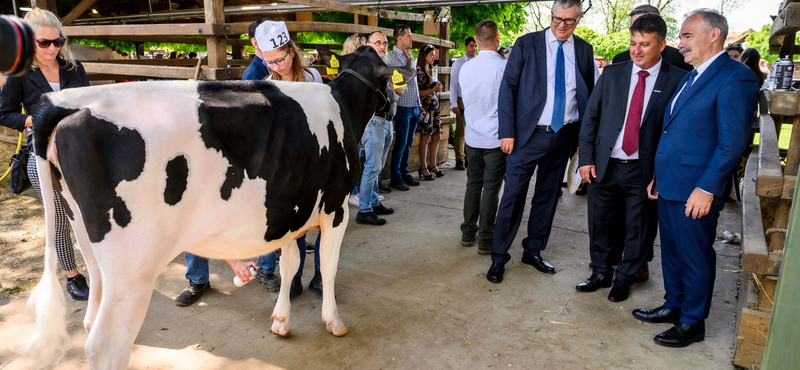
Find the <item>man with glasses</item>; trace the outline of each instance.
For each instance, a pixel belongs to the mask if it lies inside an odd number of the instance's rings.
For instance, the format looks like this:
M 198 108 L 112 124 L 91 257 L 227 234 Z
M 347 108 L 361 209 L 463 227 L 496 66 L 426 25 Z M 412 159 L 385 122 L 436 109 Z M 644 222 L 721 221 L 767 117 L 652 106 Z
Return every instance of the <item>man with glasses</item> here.
M 459 81 L 459 76 L 461 68 L 465 63 L 476 56 L 477 50 L 477 44 L 474 37 L 471 36 L 466 38 L 464 42 L 465 48 L 465 55 L 455 61 L 451 67 L 451 84 L 450 88 L 451 94 L 450 101 L 457 101 L 457 107 L 451 108 L 456 115 L 456 127 L 453 144 L 456 158 L 456 164 L 455 169 L 460 170 L 465 170 L 464 161 L 465 163 L 465 129 L 466 123 L 464 115 L 464 106 Z
M 414 180 L 408 171 L 409 157 L 415 134 L 419 114 L 420 100 L 417 79 L 413 78 L 406 87 L 406 93 L 398 99 L 397 113 L 394 117 L 394 121 L 396 133 L 394 146 L 391 159 L 391 177 L 390 186 L 403 191 L 409 190 L 409 186 L 419 186 L 419 181 Z M 394 67 L 406 66 L 415 69 L 413 54 L 408 50 L 412 47 L 413 39 L 410 29 L 407 25 L 401 24 L 394 28 L 393 37 L 397 44 L 384 59 L 387 65 Z
M 524 250 L 522 261 L 544 273 L 555 274 L 555 268 L 541 257 L 541 252 L 547 245 L 559 195 L 560 186 L 569 155 L 576 148 L 582 115 L 599 73 L 591 45 L 573 34 L 582 16 L 581 0 L 555 0 L 552 8 L 551 27 L 542 31 L 531 33 L 518 38 L 505 69 L 498 99 L 499 136 L 502 152 L 507 153 L 505 186 L 495 225 L 491 267 L 487 273 L 487 279 L 495 284 L 503 281 L 504 267 L 511 257 L 508 251 L 521 223 L 531 177 L 536 170 L 537 176 L 535 190 L 530 213 L 527 236 L 522 242 Z

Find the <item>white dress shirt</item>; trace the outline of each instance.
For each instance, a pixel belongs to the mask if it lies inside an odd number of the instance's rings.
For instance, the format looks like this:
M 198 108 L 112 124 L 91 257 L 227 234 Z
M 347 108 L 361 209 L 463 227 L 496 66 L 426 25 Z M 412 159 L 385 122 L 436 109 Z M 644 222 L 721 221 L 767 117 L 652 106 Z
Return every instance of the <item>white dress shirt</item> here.
M 721 55 L 727 52 L 724 50 L 713 56 L 708 60 L 696 68 L 697 73 L 692 84 L 697 81 L 704 71 Z M 686 87 L 686 84 L 684 84 L 676 95 L 671 104 L 670 109 L 670 114 L 674 107 L 675 103 L 678 99 L 680 95 Z
M 471 59 L 466 55 L 465 55 L 455 61 L 451 67 L 451 77 L 450 90 L 451 94 L 450 99 L 451 102 L 457 102 L 457 97 L 463 97 L 460 90 L 459 80 L 460 70 L 464 63 Z M 457 103 L 452 105 L 457 106 Z
M 465 132 L 465 141 L 470 147 L 484 149 L 492 149 L 500 147 L 500 141 L 498 133 L 498 99 L 499 91 L 507 61 L 500 56 L 497 52 L 489 50 L 483 50 L 474 58 L 470 60 L 461 67 L 462 74 L 459 80 L 465 110 L 464 114 L 466 123 Z
M 634 91 L 639 79 L 638 74 L 642 69 L 632 62 L 631 80 L 630 84 L 622 130 L 619 134 L 611 153 L 610 157 L 624 160 L 635 159 L 639 159 L 639 150 L 637 150 L 629 156 L 622 149 L 623 138 L 626 130 L 628 115 L 630 112 L 630 106 Z M 655 83 L 659 74 L 663 59 L 660 59 L 658 63 L 649 69 L 645 70 L 650 74 L 645 79 L 645 88 L 641 119 L 644 120 L 644 115 L 653 91 Z M 638 125 L 641 127 L 641 120 Z
M 578 108 L 577 95 L 575 43 L 574 36 L 571 35 L 564 43 L 562 47 L 564 55 L 565 69 L 566 98 L 564 124 L 578 121 L 580 117 Z M 555 86 L 555 74 L 557 53 L 559 44 L 551 29 L 545 32 L 546 41 L 547 73 L 547 86 L 546 90 L 547 94 L 546 101 L 538 125 L 550 125 L 552 120 Z M 596 62 L 593 62 L 594 66 L 594 81 L 596 82 L 600 74 L 599 69 Z

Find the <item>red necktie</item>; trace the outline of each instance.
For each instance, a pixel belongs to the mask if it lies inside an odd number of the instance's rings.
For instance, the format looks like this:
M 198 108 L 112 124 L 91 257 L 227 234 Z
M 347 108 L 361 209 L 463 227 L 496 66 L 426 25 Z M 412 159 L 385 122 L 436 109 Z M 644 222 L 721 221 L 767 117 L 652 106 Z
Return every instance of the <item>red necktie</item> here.
M 622 149 L 625 154 L 629 156 L 636 152 L 638 149 L 639 129 L 641 124 L 646 85 L 645 80 L 649 73 L 644 70 L 638 72 L 639 79 L 633 93 L 626 122 L 622 145 Z

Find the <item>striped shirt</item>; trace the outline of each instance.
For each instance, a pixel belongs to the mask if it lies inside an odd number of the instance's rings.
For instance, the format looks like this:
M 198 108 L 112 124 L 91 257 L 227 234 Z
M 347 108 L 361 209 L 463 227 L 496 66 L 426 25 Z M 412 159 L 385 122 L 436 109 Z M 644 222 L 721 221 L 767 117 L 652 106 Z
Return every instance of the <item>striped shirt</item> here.
M 406 87 L 405 94 L 399 97 L 398 101 L 398 105 L 404 107 L 417 107 L 421 105 L 419 95 L 417 79 L 413 77 Z M 396 47 L 385 56 L 384 60 L 387 65 L 393 67 L 398 67 L 407 66 L 408 59 L 405 54 Z

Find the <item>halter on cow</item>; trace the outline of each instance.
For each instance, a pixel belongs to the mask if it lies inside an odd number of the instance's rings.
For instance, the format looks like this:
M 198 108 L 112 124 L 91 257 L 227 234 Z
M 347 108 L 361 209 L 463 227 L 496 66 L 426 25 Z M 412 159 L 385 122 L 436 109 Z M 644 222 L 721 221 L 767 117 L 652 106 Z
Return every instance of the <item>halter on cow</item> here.
M 407 80 L 415 77 L 412 69 L 387 67 L 370 47 L 360 47 L 353 55 L 336 56 L 344 73 L 328 85 L 279 82 L 141 82 L 65 90 L 45 97 L 34 121 L 34 142 L 38 171 L 43 188 L 55 187 L 57 193 L 43 192 L 47 243 L 43 276 L 27 302 L 36 316 L 36 327 L 27 349 L 44 365 L 53 364 L 64 355 L 68 341 L 63 293 L 57 279 L 54 240 L 54 196 L 62 198 L 88 269 L 91 287 L 84 325 L 89 335 L 85 345 L 90 369 L 127 369 L 132 344 L 143 322 L 157 275 L 183 250 L 210 258 L 250 258 L 282 248 L 281 276 L 293 276 L 299 266 L 299 253 L 293 240 L 310 229 L 320 228 L 322 235 L 320 251 L 323 288 L 322 318 L 330 332 L 341 337 L 348 332 L 339 318 L 333 291 L 340 246 L 348 220 L 347 196 L 360 177 L 357 142 L 374 112 L 386 102 L 373 88 L 384 85 L 396 70 Z M 289 290 L 291 279 L 284 279 L 273 314 L 272 333 L 291 336 Z M 320 55 L 328 62 L 335 54 L 320 48 Z

